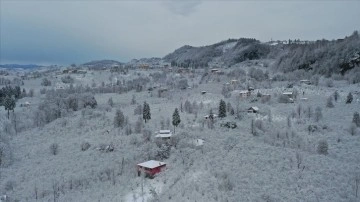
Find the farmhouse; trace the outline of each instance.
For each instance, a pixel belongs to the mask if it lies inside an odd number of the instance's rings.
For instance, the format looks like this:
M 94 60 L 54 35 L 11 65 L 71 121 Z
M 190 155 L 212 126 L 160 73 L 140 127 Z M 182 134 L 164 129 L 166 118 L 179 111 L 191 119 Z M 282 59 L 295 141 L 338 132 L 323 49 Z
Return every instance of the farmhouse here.
M 152 160 L 144 162 L 143 163 L 137 164 L 137 168 L 138 176 L 140 176 L 142 172 L 143 173 L 147 176 L 152 178 L 153 176 L 154 178 L 155 174 L 162 172 L 166 167 L 166 163 L 158 161 Z
M 156 136 L 154 137 L 159 138 L 163 140 L 167 140 L 171 138 L 172 136 L 172 134 L 170 130 L 160 130 Z
M 251 107 L 248 109 L 248 113 L 258 113 L 259 109 L 258 107 L 253 107 L 255 106 Z
M 251 95 L 251 91 L 247 90 L 244 90 L 239 92 L 240 96 L 240 97 L 245 98 L 249 97 Z

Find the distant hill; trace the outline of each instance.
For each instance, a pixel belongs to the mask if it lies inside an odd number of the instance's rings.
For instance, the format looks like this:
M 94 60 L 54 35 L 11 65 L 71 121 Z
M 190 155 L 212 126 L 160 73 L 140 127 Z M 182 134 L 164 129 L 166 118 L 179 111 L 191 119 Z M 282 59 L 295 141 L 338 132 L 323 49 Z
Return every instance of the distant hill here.
M 284 73 L 298 70 L 323 75 L 330 76 L 334 73 L 343 75 L 353 69 L 359 72 L 360 62 L 360 37 L 356 30 L 352 35 L 341 39 L 328 41 L 324 39 L 315 41 L 307 41 L 295 40 L 271 42 L 264 43 L 257 40 L 249 38 L 231 39 L 220 42 L 212 45 L 197 47 L 186 45 L 179 48 L 164 57 L 163 60 L 171 63 L 172 66 L 189 67 L 199 67 L 216 66 L 220 67 L 229 66 L 245 61 L 249 60 L 270 59 L 274 61 L 273 65 L 273 69 Z
M 0 65 L 0 68 L 13 69 L 15 68 L 20 69 L 32 69 L 42 67 L 42 66 L 34 64 L 23 64 L 25 65 L 17 64 L 2 64 L 4 65 Z
M 93 61 L 82 64 L 82 66 L 85 66 L 93 69 L 106 68 L 110 68 L 116 66 L 120 66 L 124 63 L 118 62 L 120 61 L 110 60 L 95 60 L 97 61 Z

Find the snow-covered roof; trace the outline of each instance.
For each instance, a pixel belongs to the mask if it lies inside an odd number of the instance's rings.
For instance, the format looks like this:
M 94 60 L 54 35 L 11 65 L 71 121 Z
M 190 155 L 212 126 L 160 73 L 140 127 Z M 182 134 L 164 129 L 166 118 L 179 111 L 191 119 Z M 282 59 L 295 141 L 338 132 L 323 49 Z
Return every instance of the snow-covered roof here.
M 202 139 L 196 139 L 195 141 L 194 139 L 194 144 L 195 146 L 199 146 L 203 145 L 205 141 Z
M 160 129 L 159 134 L 170 134 L 172 132 L 169 130 L 161 130 Z
M 151 161 L 147 161 L 136 165 L 143 167 L 150 168 L 150 169 L 158 167 L 164 165 L 166 165 L 166 163 L 158 161 L 153 160 L 149 160 Z
M 169 138 L 173 135 L 170 133 L 166 133 L 164 134 L 158 134 L 154 137 L 159 138 Z
M 27 101 L 23 104 L 27 105 L 30 105 L 30 102 Z
M 258 107 L 253 107 L 255 106 L 251 107 L 250 106 L 249 110 L 252 109 L 256 111 L 260 110 L 259 109 Z
M 284 95 L 292 95 L 294 93 L 292 92 L 283 92 Z
M 241 94 L 248 93 L 250 91 L 246 90 L 242 90 L 238 92 Z

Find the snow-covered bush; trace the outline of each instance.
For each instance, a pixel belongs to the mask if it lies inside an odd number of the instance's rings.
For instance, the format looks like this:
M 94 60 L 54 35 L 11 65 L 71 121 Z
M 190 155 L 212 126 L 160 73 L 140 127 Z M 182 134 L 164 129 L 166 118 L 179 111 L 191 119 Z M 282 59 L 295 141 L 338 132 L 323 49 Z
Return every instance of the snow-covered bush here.
M 51 144 L 49 148 L 51 153 L 51 154 L 56 155 L 58 154 L 58 149 L 59 145 L 56 143 L 52 143 L 54 144 Z
M 334 106 L 332 99 L 332 96 L 331 96 L 327 98 L 326 107 L 331 108 L 335 107 Z
M 358 127 L 360 127 L 360 116 L 358 112 L 354 112 L 353 117 L 353 121 L 352 122 Z
M 81 145 L 81 151 L 85 151 L 89 149 L 91 145 L 89 145 L 91 144 L 87 142 L 83 142 Z
M 68 84 L 75 82 L 74 81 L 74 79 L 69 75 L 62 77 L 61 80 L 63 83 Z
M 318 155 L 319 154 L 327 155 L 328 153 L 328 144 L 326 140 L 323 140 L 319 141 L 317 148 Z
M 5 142 L 1 142 L 4 141 L 0 139 L 0 168 L 2 167 L 6 167 L 10 165 L 11 164 L 12 156 L 12 155 L 9 145 L 4 143 Z

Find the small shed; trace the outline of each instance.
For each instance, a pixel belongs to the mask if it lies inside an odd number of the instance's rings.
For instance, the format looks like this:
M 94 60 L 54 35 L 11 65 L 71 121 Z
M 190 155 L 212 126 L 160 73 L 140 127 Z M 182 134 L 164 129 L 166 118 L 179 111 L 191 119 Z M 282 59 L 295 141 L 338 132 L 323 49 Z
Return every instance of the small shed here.
M 258 107 L 253 107 L 255 106 L 251 107 L 248 109 L 248 113 L 258 113 L 259 109 Z
M 151 161 L 142 162 L 144 163 L 137 164 L 137 168 L 138 176 L 140 176 L 142 172 L 143 173 L 147 176 L 152 178 L 153 176 L 154 178 L 155 174 L 159 173 L 165 169 L 166 167 L 166 163 L 154 160 L 149 160 Z
M 172 134 L 170 130 L 160 130 L 156 136 L 154 137 L 159 138 L 163 140 L 167 140 L 171 138 L 172 136 Z

